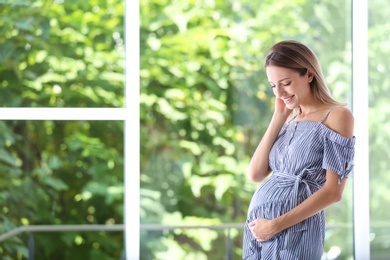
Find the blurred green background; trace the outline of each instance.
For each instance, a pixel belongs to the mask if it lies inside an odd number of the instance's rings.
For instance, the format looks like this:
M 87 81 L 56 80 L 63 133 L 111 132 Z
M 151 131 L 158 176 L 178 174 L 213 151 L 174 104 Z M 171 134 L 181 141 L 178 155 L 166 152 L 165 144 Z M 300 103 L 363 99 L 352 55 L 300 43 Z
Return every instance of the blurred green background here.
M 250 199 L 258 185 L 246 179 L 246 169 L 250 158 L 269 122 L 273 109 L 274 98 L 263 68 L 263 61 L 269 49 L 275 42 L 286 39 L 296 39 L 309 45 L 318 55 L 331 92 L 340 101 L 351 103 L 352 87 L 351 1 L 326 0 L 322 1 L 294 0 L 268 1 L 176 0 L 142 0 L 140 4 L 141 23 L 140 34 L 141 183 L 141 238 L 141 259 L 226 259 L 227 230 L 183 229 L 153 231 L 142 228 L 149 224 L 172 225 L 217 225 L 227 223 L 244 223 Z M 0 102 L 1 107 L 124 107 L 124 3 L 118 0 L 28 1 L 0 1 Z M 1 121 L 0 142 L 0 234 L 24 225 L 54 224 L 123 224 L 123 152 L 124 125 L 122 121 Z M 371 240 L 371 259 L 387 259 L 390 251 L 389 201 L 390 164 L 388 149 L 390 145 L 389 65 L 390 47 L 387 36 L 390 29 L 388 18 L 390 7 L 385 0 L 369 1 L 369 94 L 370 166 Z M 35 259 L 119 259 L 123 252 L 123 234 L 118 232 L 35 233 Z M 352 175 L 341 202 L 327 209 L 327 229 L 324 259 L 353 259 Z M 0 244 L 0 259 L 26 259 L 28 234 L 23 234 Z M 233 259 L 241 259 L 242 229 L 231 229 Z

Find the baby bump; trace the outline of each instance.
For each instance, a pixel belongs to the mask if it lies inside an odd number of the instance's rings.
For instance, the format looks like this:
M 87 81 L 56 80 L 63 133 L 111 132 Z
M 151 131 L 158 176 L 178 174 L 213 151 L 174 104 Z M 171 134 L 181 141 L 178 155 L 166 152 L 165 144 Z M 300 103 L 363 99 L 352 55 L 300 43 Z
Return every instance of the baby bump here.
M 270 178 L 265 181 L 256 191 L 253 195 L 251 202 L 249 206 L 248 215 L 248 220 L 252 220 L 258 218 L 273 219 L 280 216 L 294 208 L 297 201 L 293 198 L 295 195 L 293 191 L 293 187 L 280 187 L 277 182 L 276 178 Z
M 292 199 L 293 195 L 293 187 L 281 187 L 279 186 L 276 178 L 269 178 L 260 185 L 253 195 L 249 208 L 249 211 L 254 208 L 263 205 L 281 202 L 284 203 L 288 203 Z

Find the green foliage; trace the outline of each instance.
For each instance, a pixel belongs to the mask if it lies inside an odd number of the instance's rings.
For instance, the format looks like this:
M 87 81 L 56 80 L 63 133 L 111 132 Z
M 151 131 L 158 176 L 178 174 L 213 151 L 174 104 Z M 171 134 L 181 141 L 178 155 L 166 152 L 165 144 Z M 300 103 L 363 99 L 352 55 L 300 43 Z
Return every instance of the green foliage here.
M 124 102 L 124 53 L 123 40 L 124 2 L 119 0 L 101 1 L 0 1 L 0 32 L 3 36 L 0 40 L 0 102 L 3 107 L 122 107 Z M 24 225 L 87 224 L 123 224 L 123 122 L 117 121 L 7 121 L 0 123 L 0 208 L 1 221 L 0 234 Z M 73 232 L 69 233 L 35 233 L 35 258 L 40 259 L 100 259 L 119 258 L 123 250 L 123 236 L 122 232 L 104 233 Z M 27 257 L 27 235 L 22 235 L 0 244 L 0 259 L 23 259 Z
M 350 78 L 351 72 L 349 27 L 345 19 L 350 13 L 350 5 L 341 6 L 335 1 L 269 1 L 172 1 L 150 0 L 140 2 L 141 8 L 141 163 L 141 223 L 148 223 L 201 225 L 207 219 L 216 223 L 245 222 L 248 204 L 256 186 L 247 181 L 245 175 L 249 159 L 267 126 L 273 110 L 273 93 L 267 82 L 262 64 L 269 48 L 277 41 L 291 38 L 303 41 L 312 46 L 323 64 L 324 74 L 329 76 L 328 84 L 337 98 L 343 101 L 350 101 Z M 168 259 L 167 255 L 179 259 L 223 259 L 225 254 L 224 247 L 219 252 L 214 245 L 226 240 L 226 234 L 209 231 L 207 235 L 200 231 L 181 231 L 180 235 L 145 231 L 141 238 L 141 259 Z M 339 232 L 329 232 L 329 243 L 326 250 L 335 245 L 341 247 L 343 256 L 352 255 L 352 245 L 336 239 Z M 334 207 L 328 220 L 351 221 L 349 213 L 352 208 Z M 235 259 L 240 257 L 242 230 L 233 234 Z M 351 228 L 343 231 L 351 233 Z
M 251 196 L 257 186 L 246 181 L 245 172 L 251 155 L 267 126 L 273 107 L 273 94 L 268 85 L 263 68 L 263 60 L 270 46 L 281 39 L 295 39 L 308 43 L 318 55 L 331 91 L 337 99 L 348 102 L 351 98 L 351 27 L 350 22 L 351 2 L 294 0 L 272 1 L 199 1 L 141 0 L 141 72 L 140 114 L 141 126 L 141 222 L 171 225 L 210 225 L 231 222 L 243 223 Z M 3 107 L 122 107 L 124 103 L 124 52 L 123 39 L 124 1 L 114 0 L 62 1 L 0 0 L 0 102 Z M 0 233 L 28 224 L 109 224 L 123 222 L 123 122 L 98 122 L 8 121 L 0 123 Z M 389 217 L 385 207 L 390 199 L 386 187 L 389 165 L 386 149 L 389 137 L 388 79 L 387 9 L 381 0 L 370 1 L 370 122 L 371 186 L 373 230 L 372 251 L 379 255 L 385 255 L 389 248 L 382 225 Z M 141 231 L 141 259 L 224 259 L 227 235 L 225 231 L 183 229 L 171 231 Z M 37 259 L 96 259 L 119 258 L 122 252 L 123 236 L 117 233 L 66 232 L 34 234 Z M 328 225 L 336 226 L 327 230 L 325 252 L 341 249 L 340 260 L 352 257 L 352 234 L 351 230 L 352 188 L 349 182 L 342 202 L 327 211 Z M 5 259 L 22 259 L 27 257 L 27 235 L 22 235 L 0 244 L 0 258 Z M 241 257 L 242 230 L 231 230 L 234 259 Z
M 0 41 L 0 68 L 2 72 L 1 85 L 4 94 L 0 99 L 2 106 L 32 107 L 30 106 L 61 107 L 118 107 L 123 106 L 124 51 L 123 38 L 123 13 L 124 3 L 118 0 L 106 1 L 91 1 L 87 2 L 83 1 L 69 1 L 49 3 L 48 1 L 24 1 L 25 5 L 2 4 L 0 24 L 0 33 L 5 36 Z
M 389 101 L 390 93 L 389 89 L 390 83 L 388 76 L 390 72 L 389 60 L 390 54 L 390 50 L 387 37 L 390 31 L 390 24 L 388 20 L 389 6 L 384 4 L 384 2 L 379 0 L 375 0 L 369 2 L 369 29 L 368 33 L 369 49 L 368 55 L 369 67 L 369 84 L 368 88 L 369 94 L 369 148 L 370 200 L 371 244 L 371 259 L 387 258 L 390 253 L 389 224 L 390 214 L 385 205 L 389 205 L 390 201 L 390 194 L 388 190 L 390 183 L 390 164 L 388 148 L 390 145 L 390 108 Z

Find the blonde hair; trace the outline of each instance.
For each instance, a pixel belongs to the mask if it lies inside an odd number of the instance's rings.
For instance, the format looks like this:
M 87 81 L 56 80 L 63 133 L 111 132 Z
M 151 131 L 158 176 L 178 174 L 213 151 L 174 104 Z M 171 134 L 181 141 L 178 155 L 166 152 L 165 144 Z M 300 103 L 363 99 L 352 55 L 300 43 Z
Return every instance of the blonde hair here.
M 270 50 L 265 61 L 265 67 L 270 66 L 277 66 L 291 69 L 297 71 L 301 76 L 305 75 L 308 71 L 313 74 L 313 79 L 310 83 L 310 88 L 315 98 L 323 103 L 333 105 L 346 105 L 335 100 L 332 96 L 325 82 L 321 67 L 315 54 L 309 47 L 295 40 L 287 40 L 276 43 Z

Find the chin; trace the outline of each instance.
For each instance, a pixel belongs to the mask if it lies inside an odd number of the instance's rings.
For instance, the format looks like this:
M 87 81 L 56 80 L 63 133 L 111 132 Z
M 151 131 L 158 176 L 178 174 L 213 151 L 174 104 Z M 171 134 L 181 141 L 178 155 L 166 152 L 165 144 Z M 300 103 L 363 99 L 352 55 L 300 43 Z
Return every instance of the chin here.
M 286 107 L 291 110 L 298 108 L 299 108 L 299 106 L 295 104 L 286 104 Z

